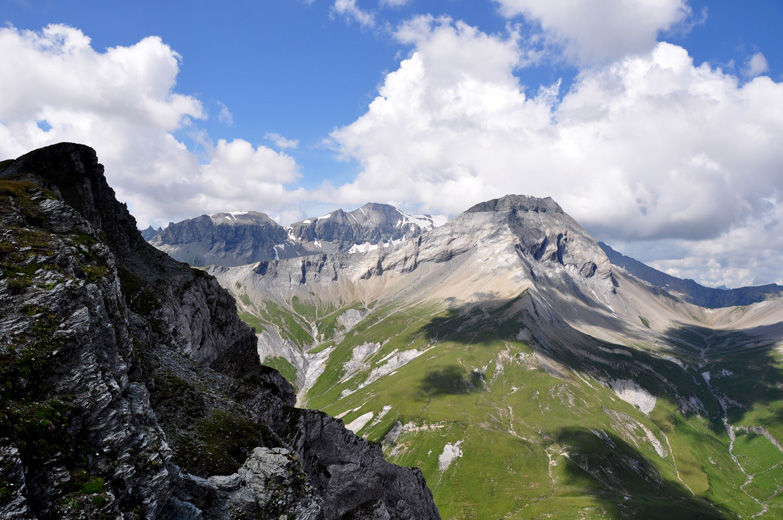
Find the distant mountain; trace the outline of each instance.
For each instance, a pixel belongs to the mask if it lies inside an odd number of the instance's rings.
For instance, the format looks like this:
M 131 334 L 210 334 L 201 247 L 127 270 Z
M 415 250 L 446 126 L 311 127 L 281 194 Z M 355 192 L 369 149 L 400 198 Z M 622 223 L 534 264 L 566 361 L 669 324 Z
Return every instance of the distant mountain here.
M 291 225 L 292 235 L 297 239 L 305 242 L 320 243 L 325 252 L 363 251 L 418 236 L 423 232 L 433 229 L 436 225 L 430 215 L 411 216 L 390 205 L 374 203 L 368 203 L 362 207 L 347 213 L 339 209 L 321 217 L 304 220 Z
M 603 242 L 597 243 L 605 252 L 612 264 L 623 268 L 635 276 L 667 291 L 676 294 L 688 302 L 707 308 L 718 308 L 753 304 L 771 298 L 777 298 L 783 296 L 783 286 L 772 284 L 731 289 L 705 287 L 690 279 L 680 279 L 657 270 L 645 264 L 618 252 Z
M 300 256 L 301 252 L 294 247 L 287 248 L 289 236 L 287 231 L 264 213 L 249 211 L 241 212 L 218 213 L 210 216 L 204 215 L 176 223 L 171 223 L 164 229 L 149 240 L 152 245 L 178 260 L 188 263 L 192 266 L 201 266 L 214 264 L 223 265 L 241 265 L 254 262 L 260 259 L 272 259 L 283 257 Z
M 149 227 L 145 229 L 140 231 L 142 236 L 146 241 L 150 241 L 155 235 L 159 234 L 162 230 L 162 228 L 160 227 L 156 229 L 151 226 L 147 226 Z
M 331 413 L 363 438 L 380 443 L 387 457 L 400 465 L 421 467 L 443 518 L 778 518 L 783 507 L 783 364 L 779 348 L 783 340 L 783 297 L 737 308 L 709 309 L 697 306 L 612 264 L 603 248 L 552 200 L 512 195 L 479 204 L 413 240 L 352 254 L 340 253 L 259 262 L 239 267 L 212 266 L 206 270 L 235 295 L 240 317 L 256 329 L 260 357 L 297 385 L 299 404 Z M 342 214 L 319 220 L 323 234 L 339 244 L 341 227 L 326 235 L 328 220 L 353 220 Z
M 147 240 L 153 245 L 178 260 L 186 262 L 193 266 L 217 265 L 230 266 L 242 265 L 260 261 L 282 259 L 324 253 L 364 251 L 388 246 L 418 235 L 435 227 L 433 219 L 429 215 L 412 216 L 386 204 L 369 203 L 358 209 L 347 213 L 342 210 L 337 210 L 325 216 L 303 220 L 285 228 L 263 213 L 250 211 L 242 212 L 219 213 L 211 216 L 204 215 L 177 223 L 171 223 L 164 229 Z

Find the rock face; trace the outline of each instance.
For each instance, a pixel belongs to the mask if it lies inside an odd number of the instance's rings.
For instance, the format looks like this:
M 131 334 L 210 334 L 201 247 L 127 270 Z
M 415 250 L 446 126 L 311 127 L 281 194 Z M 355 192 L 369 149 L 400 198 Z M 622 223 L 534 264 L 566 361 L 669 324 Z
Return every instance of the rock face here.
M 145 242 L 125 206 L 117 202 L 93 150 L 80 145 L 60 144 L 32 152 L 0 168 L 0 265 L 0 382 L 4 387 L 0 405 L 0 518 L 137 518 L 220 519 L 253 517 L 342 518 L 440 518 L 420 472 L 386 464 L 379 446 L 365 442 L 344 429 L 342 422 L 318 412 L 294 409 L 294 391 L 275 370 L 260 366 L 253 332 L 237 318 L 234 301 L 211 276 L 178 263 Z
M 427 270 L 439 265 L 459 266 L 473 256 L 477 259 L 497 254 L 510 255 L 513 262 L 522 262 L 522 269 L 513 275 L 535 279 L 551 278 L 574 289 L 590 292 L 596 288 L 606 291 L 612 291 L 612 274 L 609 260 L 594 240 L 552 200 L 514 195 L 509 196 L 477 205 L 443 225 L 421 235 L 414 240 L 407 240 L 393 247 L 375 249 L 355 254 L 312 255 L 308 257 L 259 262 L 255 265 L 232 269 L 212 266 L 209 271 L 224 280 L 240 275 L 250 268 L 259 280 L 256 286 L 268 295 L 293 294 L 297 287 L 329 287 L 346 283 L 374 287 L 373 282 L 382 283 L 384 291 L 391 297 L 393 291 L 389 284 L 379 281 L 385 273 L 405 275 L 421 269 Z M 412 284 L 400 283 L 403 291 Z M 424 288 L 416 287 L 414 292 L 422 292 Z M 452 294 L 458 297 L 461 289 Z M 481 275 L 474 270 L 472 276 Z
M 302 241 L 315 243 L 320 242 L 322 251 L 327 253 L 365 250 L 415 237 L 435 227 L 434 221 L 429 215 L 411 216 L 388 204 L 369 203 L 349 213 L 339 209 L 322 217 L 303 220 L 291 225 L 292 236 Z
M 324 253 L 364 251 L 388 246 L 419 235 L 435 226 L 430 216 L 411 216 L 389 205 L 371 203 L 349 213 L 337 210 L 327 215 L 298 222 L 287 228 L 280 225 L 263 213 L 253 212 L 236 212 L 207 215 L 171 224 L 158 233 L 145 232 L 145 238 L 157 248 L 176 259 L 194 266 L 214 265 L 235 266 L 261 261 L 276 260 Z
M 156 247 L 166 252 L 174 258 L 188 263 L 193 266 L 201 266 L 214 264 L 225 265 L 241 265 L 261 259 L 272 259 L 281 257 L 299 256 L 294 247 L 284 248 L 289 235 L 285 229 L 263 213 L 253 212 L 235 212 L 231 213 L 220 213 L 210 216 L 205 215 L 177 223 L 172 223 L 149 240 Z

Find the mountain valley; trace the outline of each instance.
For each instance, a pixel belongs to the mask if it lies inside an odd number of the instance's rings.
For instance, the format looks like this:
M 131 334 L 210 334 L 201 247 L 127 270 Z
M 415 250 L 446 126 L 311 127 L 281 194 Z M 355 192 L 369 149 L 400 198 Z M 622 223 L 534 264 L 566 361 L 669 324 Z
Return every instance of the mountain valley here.
M 235 296 L 241 318 L 256 329 L 260 357 L 295 384 L 300 405 L 327 411 L 367 440 L 380 442 L 391 462 L 421 468 L 444 518 L 662 518 L 776 518 L 783 510 L 783 455 L 781 451 L 783 299 L 768 298 L 743 307 L 700 308 L 613 265 L 602 248 L 550 199 L 509 196 L 477 205 L 447 223 L 390 247 L 370 251 L 262 261 L 243 266 L 206 268 Z
M 709 289 L 639 266 L 594 239 L 552 199 L 513 195 L 480 203 L 443 224 L 376 203 L 282 227 L 261 212 L 221 213 L 139 233 L 127 207 L 116 201 L 93 149 L 64 142 L 0 164 L 0 384 L 0 516 L 11 518 L 172 518 L 183 519 L 274 518 L 511 518 L 779 518 L 783 513 L 783 303 L 776 286 L 730 290 Z M 177 261 L 150 246 L 168 232 L 179 251 L 213 264 L 196 269 Z

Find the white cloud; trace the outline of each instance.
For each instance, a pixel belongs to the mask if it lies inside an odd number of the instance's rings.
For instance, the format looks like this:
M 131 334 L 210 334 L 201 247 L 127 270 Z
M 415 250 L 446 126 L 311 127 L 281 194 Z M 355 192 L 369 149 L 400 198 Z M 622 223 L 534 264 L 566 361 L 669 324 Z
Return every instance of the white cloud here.
M 742 73 L 747 77 L 756 77 L 769 71 L 768 63 L 763 53 L 757 52 L 748 58 Z
M 278 148 L 282 149 L 286 149 L 290 148 L 294 149 L 298 147 L 300 141 L 296 140 L 288 139 L 277 133 L 270 132 L 265 134 L 264 139 L 272 141 Z
M 289 191 L 283 185 L 296 179 L 298 167 L 292 158 L 262 146 L 255 147 L 242 140 L 212 144 L 195 124 L 207 116 L 199 99 L 174 92 L 180 57 L 157 37 L 148 37 L 129 47 L 114 47 L 98 53 L 91 47 L 90 39 L 77 29 L 61 25 L 50 25 L 39 32 L 23 31 L 10 27 L 0 29 L 0 69 L 4 72 L 0 86 L 0 157 L 13 158 L 39 147 L 63 141 L 79 142 L 94 147 L 106 169 L 107 178 L 120 199 L 127 202 L 140 225 L 165 224 L 168 220 L 192 217 L 194 212 L 226 210 L 231 207 L 281 209 L 285 199 L 296 200 L 301 191 Z M 174 133 L 186 131 L 200 136 L 204 150 L 197 156 L 175 137 Z
M 381 6 L 398 7 L 400 7 L 410 3 L 410 0 L 381 0 L 380 3 Z
M 220 107 L 220 111 L 218 116 L 218 120 L 222 123 L 227 126 L 233 126 L 233 114 L 226 105 L 218 101 L 218 106 Z
M 570 59 L 581 63 L 592 64 L 620 58 L 630 53 L 645 53 L 652 49 L 659 33 L 687 21 L 691 13 L 686 0 L 494 0 L 499 4 L 501 13 L 510 18 L 522 15 L 532 21 L 539 23 L 549 38 L 564 48 Z
M 375 23 L 374 15 L 371 13 L 360 8 L 357 4 L 357 0 L 335 0 L 332 9 L 340 15 L 357 22 L 363 27 L 373 27 Z
M 558 98 L 559 84 L 528 94 L 513 73 L 525 55 L 513 30 L 504 35 L 487 35 L 465 24 L 422 16 L 400 27 L 397 38 L 415 46 L 413 54 L 385 79 L 378 96 L 359 120 L 332 133 L 333 144 L 340 153 L 361 163 L 361 172 L 353 182 L 337 187 L 329 194 L 345 204 L 369 200 L 406 201 L 425 212 L 454 214 L 481 200 L 513 193 L 553 197 L 580 222 L 602 238 L 632 241 L 674 240 L 693 255 L 709 252 L 738 262 L 747 251 L 735 238 L 763 228 L 770 208 L 782 204 L 783 184 L 778 165 L 783 164 L 783 85 L 763 76 L 742 85 L 736 77 L 705 65 L 696 66 L 683 48 L 661 42 L 648 52 L 582 71 L 571 90 Z M 764 264 L 770 274 L 780 263 Z M 732 278 L 744 280 L 739 270 Z

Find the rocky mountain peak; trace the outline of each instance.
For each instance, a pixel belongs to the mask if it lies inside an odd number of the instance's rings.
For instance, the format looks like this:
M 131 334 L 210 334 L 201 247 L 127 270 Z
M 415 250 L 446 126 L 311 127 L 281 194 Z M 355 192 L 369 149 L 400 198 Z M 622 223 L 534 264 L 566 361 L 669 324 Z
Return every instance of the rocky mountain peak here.
M 215 225 L 262 225 L 274 227 L 280 227 L 278 223 L 264 213 L 255 211 L 234 211 L 230 212 L 223 212 L 214 214 L 209 217 Z
M 99 164 L 96 152 L 90 147 L 73 143 L 59 143 L 30 152 L 18 158 L 1 173 L 3 178 L 24 178 L 33 175 L 39 184 L 61 196 L 65 202 L 75 209 L 92 224 L 105 232 L 108 245 L 117 253 L 128 254 L 147 245 L 137 230 L 135 219 L 128 213 L 126 205 L 117 201 L 113 190 L 105 181 L 103 165 Z
M 291 225 L 292 235 L 300 240 L 311 241 L 328 242 L 330 247 L 325 248 L 325 252 L 338 252 L 347 251 L 356 246 L 366 244 L 376 246 L 381 243 L 388 243 L 414 237 L 435 227 L 432 218 L 427 215 L 412 216 L 389 204 L 369 203 L 349 213 L 339 209 L 318 218 L 309 218 Z
M 477 204 L 466 211 L 466 213 L 485 212 L 507 212 L 511 211 L 534 212 L 542 213 L 546 212 L 564 214 L 562 209 L 551 197 L 539 198 L 529 196 L 512 194 L 496 199 L 491 200 Z

